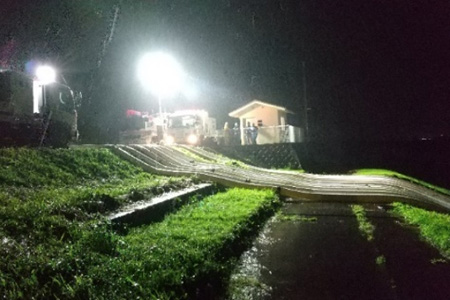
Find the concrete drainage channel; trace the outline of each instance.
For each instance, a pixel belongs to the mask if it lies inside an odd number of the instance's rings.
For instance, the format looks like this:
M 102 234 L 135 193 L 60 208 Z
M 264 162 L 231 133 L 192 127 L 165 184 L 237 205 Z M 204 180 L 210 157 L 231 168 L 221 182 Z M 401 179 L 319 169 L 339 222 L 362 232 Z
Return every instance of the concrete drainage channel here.
M 197 195 L 203 197 L 214 194 L 217 190 L 213 184 L 209 183 L 202 183 L 177 191 L 166 193 L 162 195 L 134 203 L 123 208 L 118 212 L 116 212 L 108 216 L 115 228 L 120 230 L 124 225 L 131 226 L 137 226 L 163 220 L 167 214 L 174 211 L 182 205 L 188 202 L 190 198 Z

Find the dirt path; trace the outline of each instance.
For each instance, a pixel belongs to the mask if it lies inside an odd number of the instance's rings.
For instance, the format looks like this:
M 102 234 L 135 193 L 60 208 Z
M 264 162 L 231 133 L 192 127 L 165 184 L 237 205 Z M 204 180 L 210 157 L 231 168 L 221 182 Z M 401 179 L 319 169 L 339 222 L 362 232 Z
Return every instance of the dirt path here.
M 291 202 L 282 208 L 284 221 L 276 221 L 270 224 L 255 242 L 254 247 L 244 255 L 242 269 L 232 277 L 244 283 L 235 299 L 448 299 L 450 267 L 446 263 L 431 264 L 430 259 L 439 258 L 439 254 L 417 238 L 417 234 L 407 228 L 401 226 L 382 209 L 374 205 L 367 206 L 369 218 L 375 224 L 375 240 L 369 243 L 359 232 L 357 222 L 348 204 Z M 295 216 L 316 217 L 316 221 L 296 221 Z

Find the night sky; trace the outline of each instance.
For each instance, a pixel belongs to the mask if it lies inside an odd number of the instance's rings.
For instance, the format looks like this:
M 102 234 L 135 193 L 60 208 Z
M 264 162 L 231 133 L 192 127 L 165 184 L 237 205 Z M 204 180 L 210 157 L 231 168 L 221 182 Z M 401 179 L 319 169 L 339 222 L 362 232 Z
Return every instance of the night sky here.
M 88 127 L 93 124 L 109 132 L 114 130 L 117 118 L 127 108 L 146 110 L 157 109 L 157 101 L 152 95 L 145 92 L 136 77 L 136 65 L 143 53 L 154 50 L 165 50 L 175 56 L 188 72 L 200 92 L 196 99 L 177 98 L 165 100 L 167 109 L 184 108 L 206 108 L 223 124 L 229 112 L 253 99 L 257 99 L 285 106 L 296 113 L 292 123 L 303 124 L 303 110 L 304 106 L 302 76 L 306 76 L 310 134 L 312 139 L 406 139 L 450 134 L 450 1 L 374 1 L 289 0 L 257 1 L 218 0 L 210 1 L 96 1 L 92 0 L 70 1 L 20 1 L 2 0 L 0 11 L 0 65 L 22 70 L 31 59 L 51 62 L 63 71 L 70 84 L 83 91 L 85 96 L 84 115 Z M 105 54 L 101 55 L 102 44 L 110 28 L 115 3 L 120 3 L 120 13 L 111 42 L 107 45 Z M 96 69 L 100 56 L 101 66 Z M 303 74 L 302 61 L 306 67 Z

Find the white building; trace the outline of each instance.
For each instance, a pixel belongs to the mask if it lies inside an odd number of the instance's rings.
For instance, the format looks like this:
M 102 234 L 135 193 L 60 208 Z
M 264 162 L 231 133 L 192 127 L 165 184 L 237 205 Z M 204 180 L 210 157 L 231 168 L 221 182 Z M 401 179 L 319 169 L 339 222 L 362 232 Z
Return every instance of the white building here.
M 229 116 L 235 118 L 239 118 L 240 122 L 241 136 L 241 143 L 246 145 L 245 134 L 245 128 L 254 124 L 258 127 L 258 131 L 257 144 L 291 143 L 299 142 L 303 142 L 303 136 L 301 128 L 287 124 L 287 114 L 294 114 L 284 107 L 275 105 L 258 100 L 254 100 L 249 103 L 229 113 Z

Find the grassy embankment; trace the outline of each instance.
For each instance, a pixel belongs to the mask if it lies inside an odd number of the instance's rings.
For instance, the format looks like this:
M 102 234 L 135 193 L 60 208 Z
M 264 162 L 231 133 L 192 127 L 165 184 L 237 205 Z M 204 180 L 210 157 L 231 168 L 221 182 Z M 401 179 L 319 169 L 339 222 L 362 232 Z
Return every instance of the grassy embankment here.
M 189 180 L 168 178 L 151 175 L 118 158 L 106 149 L 52 150 L 46 149 L 40 150 L 20 149 L 0 149 L 0 226 L 0 291 L 0 295 L 5 295 L 9 299 L 27 297 L 31 295 L 44 295 L 55 287 L 61 274 L 69 274 L 74 265 L 65 265 L 65 258 L 71 255 L 73 240 L 85 238 L 92 229 L 105 223 L 100 214 L 113 210 L 128 202 L 139 200 L 151 194 L 159 194 L 166 190 L 189 184 Z
M 450 190 L 446 189 L 412 177 L 393 171 L 382 169 L 361 169 L 353 171 L 353 174 L 360 175 L 379 175 L 393 177 L 405 180 L 421 185 L 438 192 L 450 196 Z
M 153 295 L 165 298 L 170 290 L 180 298 L 188 289 L 185 285 L 224 267 L 217 259 L 217 249 L 246 229 L 256 211 L 268 211 L 273 195 L 269 192 L 251 192 L 238 191 L 233 202 L 223 200 L 234 197 L 228 195 L 220 196 L 216 199 L 196 203 L 185 208 L 184 213 L 174 215 L 162 223 L 134 230 L 128 236 L 120 236 L 113 232 L 103 213 L 110 211 L 128 202 L 178 186 L 186 185 L 188 180 L 159 177 L 148 174 L 121 160 L 104 149 L 48 150 L 7 149 L 0 151 L 0 210 L 0 294 L 8 299 L 100 299 L 149 298 Z M 219 212 L 214 218 L 206 208 Z M 214 220 L 217 226 L 210 224 Z

